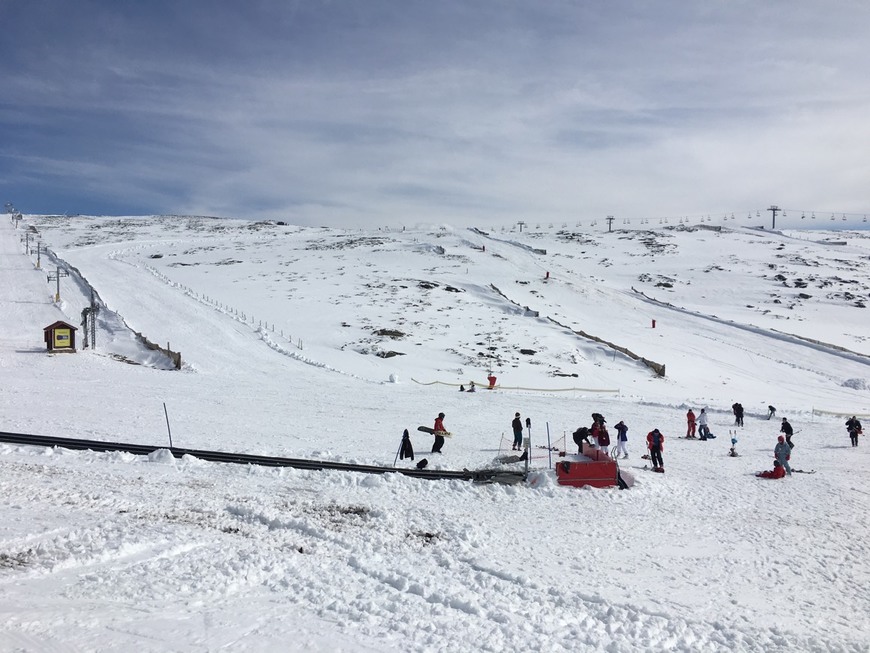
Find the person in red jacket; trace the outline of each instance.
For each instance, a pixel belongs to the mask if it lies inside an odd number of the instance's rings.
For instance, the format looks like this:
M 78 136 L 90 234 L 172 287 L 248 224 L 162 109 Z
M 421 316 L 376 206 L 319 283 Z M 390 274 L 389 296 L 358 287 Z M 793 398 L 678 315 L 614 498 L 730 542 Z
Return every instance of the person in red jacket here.
M 696 438 L 696 417 L 692 409 L 690 408 L 687 413 L 687 438 Z
M 760 472 L 755 475 L 761 478 L 780 479 L 786 476 L 785 469 L 778 460 L 774 460 L 774 469 Z
M 662 455 L 664 440 L 664 436 L 657 428 L 647 434 L 647 443 L 650 454 L 650 459 L 653 466 L 653 471 L 660 472 L 664 472 Z
M 444 428 L 443 419 L 445 418 L 445 414 L 443 412 L 438 414 L 437 418 L 435 420 L 433 428 L 434 433 L 433 434 L 435 439 L 433 444 L 432 453 L 442 453 L 441 450 L 444 444 L 444 433 L 446 433 L 446 429 Z

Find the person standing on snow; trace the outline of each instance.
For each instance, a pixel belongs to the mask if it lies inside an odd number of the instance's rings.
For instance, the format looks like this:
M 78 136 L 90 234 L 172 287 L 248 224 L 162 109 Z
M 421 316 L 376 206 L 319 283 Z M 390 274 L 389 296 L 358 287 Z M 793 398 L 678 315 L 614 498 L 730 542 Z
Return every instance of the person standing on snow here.
M 605 424 L 604 420 L 602 419 L 599 424 L 599 428 L 597 438 L 599 447 L 604 453 L 608 453 L 610 445 L 610 440 L 609 433 Z
M 434 433 L 433 434 L 435 439 L 433 444 L 432 453 L 442 453 L 441 450 L 444 444 L 444 435 L 446 432 L 443 422 L 445 415 L 442 411 L 435 420 L 433 428 Z
M 735 426 L 743 426 L 743 420 L 744 410 L 742 406 L 739 402 L 735 402 L 732 406 L 732 409 L 735 416 Z
M 514 440 L 512 450 L 521 450 L 523 442 L 523 427 L 519 411 L 517 412 L 511 424 L 514 436 Z
M 791 449 L 784 436 L 780 435 L 778 438 L 778 442 L 774 451 L 775 460 L 786 470 L 784 471 L 789 475 L 793 474 L 789 464 Z
M 792 427 L 787 420 L 788 419 L 783 417 L 780 432 L 784 434 L 785 440 L 790 448 L 795 448 L 791 438 L 794 432 Z
M 664 438 L 663 434 L 657 428 L 647 434 L 647 443 L 650 454 L 650 459 L 653 466 L 653 470 L 659 472 L 664 472 L 662 454 L 663 450 Z
M 623 459 L 628 459 L 627 446 L 627 434 L 628 428 L 621 419 L 615 426 L 617 433 L 617 452 L 616 457 L 618 458 L 621 453 Z
M 690 439 L 696 438 L 696 418 L 695 414 L 691 408 L 688 411 L 686 416 L 687 420 L 687 432 L 686 437 Z
M 859 420 L 853 415 L 845 424 L 849 433 L 852 445 L 854 447 L 858 446 L 858 437 L 862 432 L 862 426 Z
M 706 439 L 709 433 L 708 422 L 708 417 L 706 413 L 705 409 L 702 408 L 698 417 L 698 431 L 701 439 Z

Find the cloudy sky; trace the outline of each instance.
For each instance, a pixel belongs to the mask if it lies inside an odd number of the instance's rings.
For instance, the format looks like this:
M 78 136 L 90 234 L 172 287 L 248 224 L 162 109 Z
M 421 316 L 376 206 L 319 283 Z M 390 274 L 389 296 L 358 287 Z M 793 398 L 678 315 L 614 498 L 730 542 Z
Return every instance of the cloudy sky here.
M 0 198 L 26 213 L 143 214 L 177 213 L 286 219 L 295 223 L 346 226 L 429 222 L 504 224 L 520 220 L 569 221 L 614 215 L 619 218 L 744 213 L 777 204 L 793 211 L 870 214 L 870 81 L 870 3 L 860 0 L 683 1 L 369 0 L 138 1 L 134 0 L 1 0 L 0 5 Z

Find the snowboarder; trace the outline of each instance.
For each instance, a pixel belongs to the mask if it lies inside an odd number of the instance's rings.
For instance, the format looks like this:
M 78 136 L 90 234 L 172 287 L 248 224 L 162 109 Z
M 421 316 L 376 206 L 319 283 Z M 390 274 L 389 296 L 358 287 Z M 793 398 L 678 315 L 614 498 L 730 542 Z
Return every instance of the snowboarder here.
M 851 441 L 853 447 L 858 446 L 858 437 L 862 432 L 862 427 L 860 422 L 854 415 L 848 420 L 845 422 Z
M 698 417 L 698 431 L 701 439 L 705 439 L 709 433 L 708 422 L 708 417 L 706 411 L 702 408 Z
M 470 383 L 470 386 L 467 392 L 476 392 L 475 385 L 475 384 L 472 380 Z
M 778 460 L 774 460 L 774 466 L 773 470 L 763 471 L 756 474 L 757 477 L 763 478 L 776 479 L 780 479 L 785 476 L 785 472 L 782 466 Z
M 523 427 L 519 412 L 517 412 L 511 424 L 513 432 L 514 438 L 512 449 L 518 451 L 522 449 L 523 439 Z
M 660 472 L 664 472 L 662 455 L 664 440 L 663 434 L 657 428 L 647 434 L 647 443 L 650 454 L 650 459 L 653 466 L 653 471 Z
M 442 411 L 435 420 L 433 428 L 434 442 L 433 444 L 432 453 L 440 453 L 445 441 L 444 436 L 446 432 L 443 422 L 445 415 Z
M 768 408 L 768 414 L 767 419 L 770 420 L 774 415 L 775 417 L 776 409 L 773 405 L 769 405 Z
M 696 418 L 695 414 L 691 408 L 688 411 L 686 416 L 687 420 L 687 432 L 686 437 L 689 439 L 696 439 Z
M 732 410 L 735 417 L 735 426 L 743 426 L 743 420 L 744 410 L 742 406 L 739 402 L 735 402 L 732 406 Z
M 621 453 L 623 459 L 628 459 L 627 446 L 627 434 L 628 428 L 621 419 L 615 426 L 617 433 L 617 452 L 616 457 L 618 458 Z
M 787 474 L 791 476 L 792 472 L 789 464 L 791 449 L 784 436 L 780 435 L 778 438 L 778 443 L 775 448 L 774 455 L 776 460 L 784 469 Z
M 784 434 L 785 440 L 790 448 L 795 448 L 791 438 L 794 432 L 792 427 L 787 420 L 788 419 L 783 417 L 780 432 Z
M 738 457 L 739 455 L 736 450 L 737 438 L 732 436 L 731 441 L 732 446 L 729 451 L 729 456 L 732 457 Z

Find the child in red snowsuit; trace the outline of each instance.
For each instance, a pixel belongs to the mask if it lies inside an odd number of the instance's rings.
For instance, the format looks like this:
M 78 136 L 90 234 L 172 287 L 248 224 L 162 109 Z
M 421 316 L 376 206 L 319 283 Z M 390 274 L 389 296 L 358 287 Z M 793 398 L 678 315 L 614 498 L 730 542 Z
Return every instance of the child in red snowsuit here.
M 760 472 L 755 475 L 761 478 L 780 479 L 785 477 L 786 473 L 784 468 L 778 460 L 774 460 L 774 469 Z

